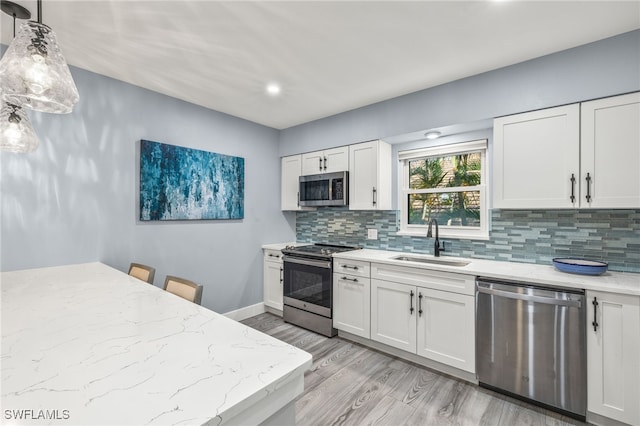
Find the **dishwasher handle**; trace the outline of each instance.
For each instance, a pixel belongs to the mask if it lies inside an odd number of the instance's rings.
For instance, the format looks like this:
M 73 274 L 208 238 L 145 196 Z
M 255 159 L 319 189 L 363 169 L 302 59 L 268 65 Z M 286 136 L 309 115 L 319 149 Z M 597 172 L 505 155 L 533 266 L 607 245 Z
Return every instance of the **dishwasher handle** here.
M 477 288 L 478 292 L 481 293 L 518 300 L 528 301 L 532 302 L 548 304 L 571 307 L 581 308 L 582 304 L 580 300 L 569 300 L 550 297 L 538 296 L 523 294 L 514 292 L 489 288 L 478 285 Z

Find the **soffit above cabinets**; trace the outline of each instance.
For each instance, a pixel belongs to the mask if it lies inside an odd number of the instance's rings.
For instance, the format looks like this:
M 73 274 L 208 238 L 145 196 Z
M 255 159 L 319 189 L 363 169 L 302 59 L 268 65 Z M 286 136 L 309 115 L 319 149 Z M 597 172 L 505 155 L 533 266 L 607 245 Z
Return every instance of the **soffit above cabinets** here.
M 92 0 L 88 1 L 44 0 L 42 21 L 56 31 L 63 53 L 71 65 L 278 129 L 282 129 L 391 98 L 605 38 L 640 28 L 640 1 L 433 1 L 411 2 L 381 1 L 360 2 L 304 1 L 299 2 L 170 0 L 158 1 Z M 2 43 L 8 44 L 12 37 L 12 18 L 2 13 Z M 267 96 L 265 92 L 268 83 L 279 83 L 283 91 L 277 96 Z M 36 15 L 36 1 L 17 1 Z

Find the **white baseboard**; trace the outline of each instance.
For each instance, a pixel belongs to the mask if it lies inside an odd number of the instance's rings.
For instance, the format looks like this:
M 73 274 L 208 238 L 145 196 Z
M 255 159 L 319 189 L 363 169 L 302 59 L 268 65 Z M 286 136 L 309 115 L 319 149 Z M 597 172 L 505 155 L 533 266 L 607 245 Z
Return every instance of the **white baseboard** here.
M 227 317 L 236 321 L 241 321 L 248 318 L 261 314 L 265 312 L 265 307 L 263 302 L 262 302 L 222 314 Z

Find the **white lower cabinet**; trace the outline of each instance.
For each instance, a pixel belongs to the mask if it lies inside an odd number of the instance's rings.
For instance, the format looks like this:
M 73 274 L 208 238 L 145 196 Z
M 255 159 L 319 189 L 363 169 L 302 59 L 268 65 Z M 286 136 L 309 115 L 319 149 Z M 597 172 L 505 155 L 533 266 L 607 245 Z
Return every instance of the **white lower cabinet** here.
M 279 311 L 283 311 L 283 269 L 282 254 L 280 251 L 268 249 L 264 251 L 263 283 L 264 301 L 265 306 L 273 308 Z
M 475 297 L 473 291 L 474 277 L 419 269 L 380 265 L 372 265 L 371 294 L 371 339 L 471 373 L 475 373 Z M 417 281 L 438 287 L 440 280 L 444 288 L 451 288 L 451 282 L 461 283 L 459 292 L 446 291 L 410 284 Z M 382 280 L 374 277 L 381 276 L 389 277 L 397 274 L 397 281 Z
M 592 291 L 587 291 L 587 355 L 588 377 L 588 411 L 629 425 L 640 425 L 640 297 Z
M 416 353 L 416 330 L 417 326 L 415 308 L 416 287 L 399 283 L 383 281 L 376 279 L 371 279 L 371 299 L 372 303 L 371 316 L 371 339 L 412 353 Z
M 471 296 L 418 287 L 417 354 L 424 357 L 470 372 L 475 373 L 475 297 Z
M 335 258 L 334 262 L 333 289 L 333 328 L 365 338 L 370 339 L 370 312 L 371 302 L 370 297 L 371 291 L 369 262 L 347 261 Z

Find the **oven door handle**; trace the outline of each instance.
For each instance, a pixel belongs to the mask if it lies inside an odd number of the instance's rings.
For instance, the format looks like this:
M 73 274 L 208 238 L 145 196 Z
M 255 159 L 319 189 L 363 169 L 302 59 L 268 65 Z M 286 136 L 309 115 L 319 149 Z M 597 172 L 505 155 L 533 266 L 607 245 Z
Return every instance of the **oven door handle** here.
M 283 256 L 283 262 L 287 262 L 299 264 L 307 266 L 318 267 L 327 269 L 331 269 L 332 266 L 330 261 L 325 261 L 308 259 L 298 258 L 290 256 Z

